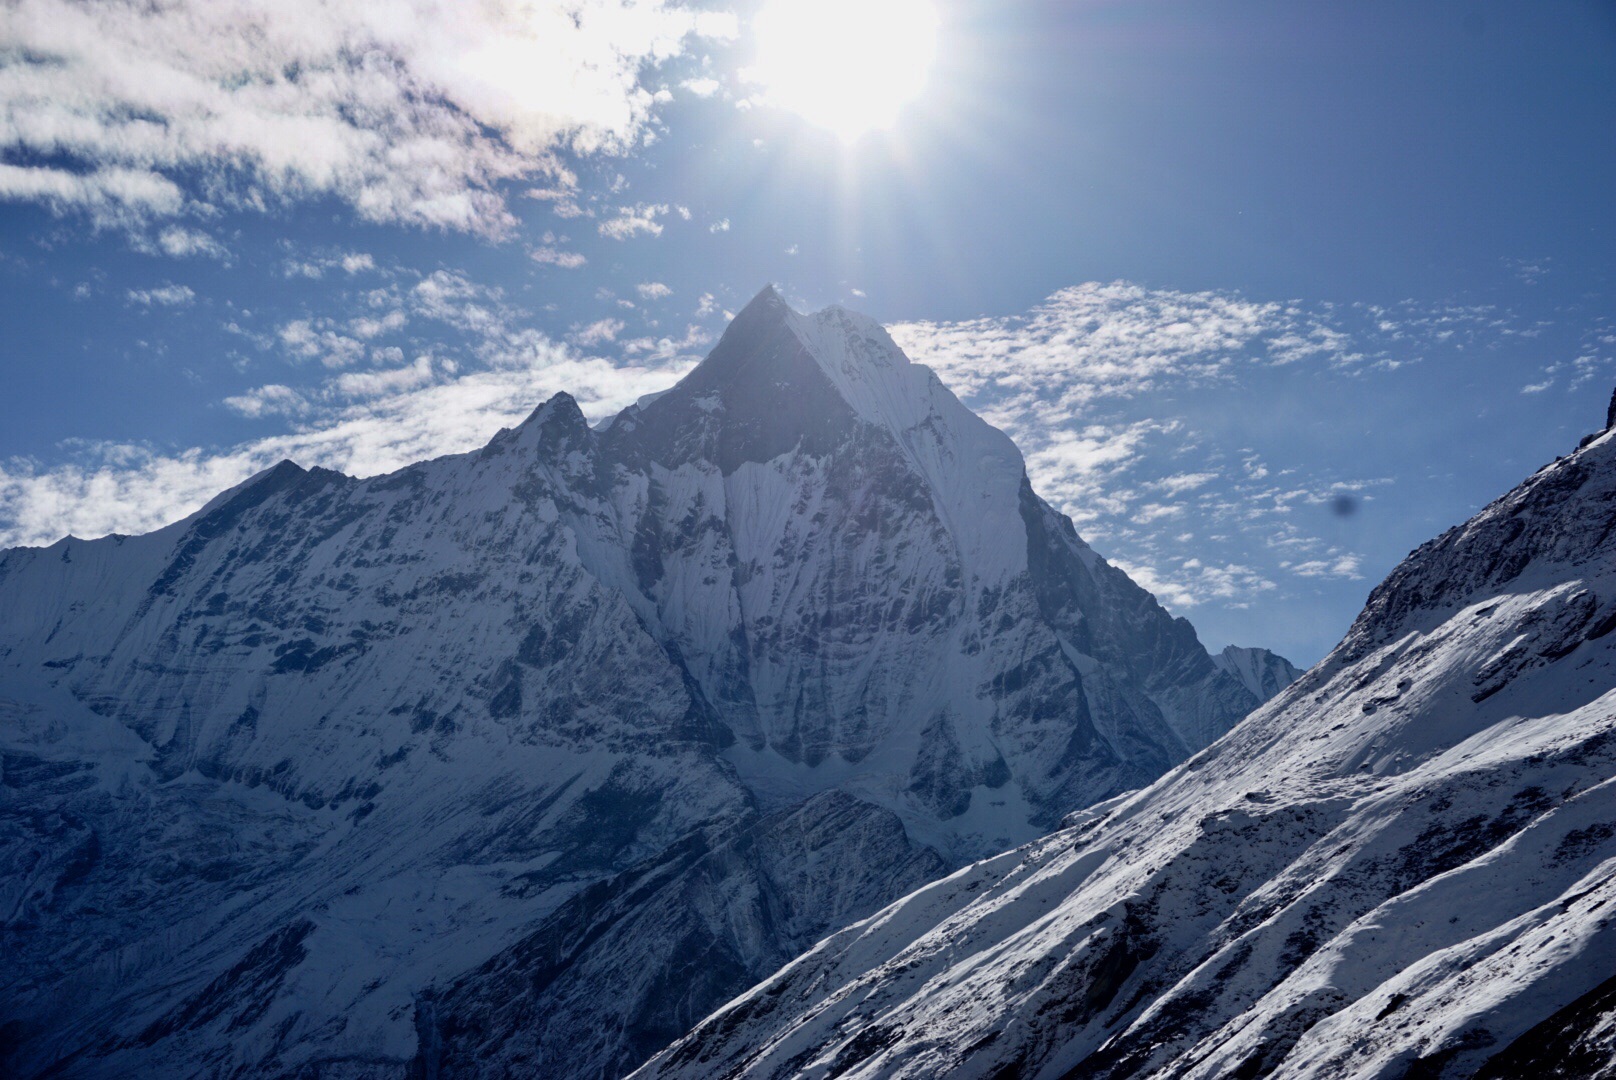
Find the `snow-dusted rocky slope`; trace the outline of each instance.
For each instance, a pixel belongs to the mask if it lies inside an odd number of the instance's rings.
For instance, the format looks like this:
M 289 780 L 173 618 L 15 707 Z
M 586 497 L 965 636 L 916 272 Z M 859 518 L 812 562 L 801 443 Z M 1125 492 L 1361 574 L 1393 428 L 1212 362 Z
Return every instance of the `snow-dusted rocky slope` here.
M 1107 1077 L 1604 1077 L 1616 1075 L 1616 634 L 1616 431 L 1549 465 L 1467 523 L 1416 550 L 1374 592 L 1343 642 L 1319 666 L 1220 740 L 1146 789 L 1073 815 L 1066 829 L 938 881 L 834 936 L 719 1011 L 635 1075 L 647 1077 Z
M 898 351 L 879 325 L 836 308 L 803 317 L 767 289 L 739 315 L 710 356 L 678 386 L 594 429 L 561 394 L 481 450 L 364 481 L 283 462 L 163 531 L 0 553 L 0 1071 L 12 1076 L 249 1075 L 392 1076 L 478 1066 L 564 1077 L 621 1073 L 796 951 L 961 863 L 1036 837 L 1071 811 L 1147 782 L 1227 730 L 1257 699 L 1207 655 L 1191 629 L 1099 557 L 1029 487 L 1017 449 Z

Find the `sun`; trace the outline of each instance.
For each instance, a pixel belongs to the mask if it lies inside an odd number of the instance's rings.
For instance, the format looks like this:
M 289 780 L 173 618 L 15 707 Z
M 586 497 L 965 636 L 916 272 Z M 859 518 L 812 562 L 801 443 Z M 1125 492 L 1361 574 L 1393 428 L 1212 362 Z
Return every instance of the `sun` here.
M 903 108 L 924 92 L 936 52 L 939 20 L 936 8 L 926 0 L 768 0 L 753 22 L 758 50 L 754 75 L 762 82 L 767 102 L 789 110 L 851 142 L 869 131 L 894 126 Z

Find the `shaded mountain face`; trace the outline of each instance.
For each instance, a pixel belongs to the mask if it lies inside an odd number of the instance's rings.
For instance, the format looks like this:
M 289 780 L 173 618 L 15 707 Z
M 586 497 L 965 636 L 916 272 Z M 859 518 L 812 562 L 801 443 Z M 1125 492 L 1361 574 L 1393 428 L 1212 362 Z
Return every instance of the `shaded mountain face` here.
M 1283 657 L 1263 648 L 1249 648 L 1229 645 L 1220 653 L 1213 656 L 1214 663 L 1221 669 L 1235 678 L 1261 701 L 1267 702 L 1304 674 Z
M 160 532 L 0 553 L 0 836 L 6 969 L 0 976 L 0 1058 L 8 1075 L 281 1074 L 388 1076 L 469 1062 L 565 1077 L 621 1074 L 709 1010 L 812 942 L 966 860 L 1033 838 L 1071 811 L 1148 782 L 1228 729 L 1258 697 L 1211 660 L 1191 628 L 1097 556 L 1029 486 L 1017 449 L 900 353 L 878 324 L 836 308 L 803 317 L 767 289 L 738 316 L 708 359 L 677 386 L 593 429 L 564 394 L 478 451 L 363 480 L 283 462 Z
M 642 1077 L 1208 1077 L 1587 1077 L 1616 1075 L 1616 558 L 1616 432 L 1606 431 L 1409 557 L 1379 587 L 1333 654 L 1228 734 L 1144 790 L 1080 811 L 1049 837 L 954 873 L 830 938 L 705 1021 L 636 1074 Z

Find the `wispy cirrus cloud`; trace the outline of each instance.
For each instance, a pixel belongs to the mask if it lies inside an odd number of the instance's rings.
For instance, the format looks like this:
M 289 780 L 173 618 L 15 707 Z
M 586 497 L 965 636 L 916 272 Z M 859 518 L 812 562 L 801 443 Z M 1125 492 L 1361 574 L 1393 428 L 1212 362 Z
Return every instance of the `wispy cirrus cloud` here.
M 626 325 L 622 320 L 613 318 L 604 318 L 579 327 L 568 336 L 570 341 L 579 346 L 587 348 L 616 341 L 619 334 L 624 330 Z
M 187 285 L 169 284 L 157 288 L 128 290 L 126 295 L 129 302 L 144 306 L 181 307 L 188 306 L 195 301 L 196 293 Z
M 920 322 L 895 325 L 890 332 L 911 357 L 934 368 L 967 404 L 1016 439 L 1036 490 L 1072 517 L 1081 532 L 1165 602 L 1180 610 L 1209 604 L 1240 608 L 1265 593 L 1322 580 L 1358 580 L 1363 559 L 1333 538 L 1328 502 L 1343 488 L 1368 499 L 1383 478 L 1319 469 L 1306 476 L 1273 465 L 1251 448 L 1226 444 L 1227 435 L 1193 404 L 1221 393 L 1231 409 L 1251 407 L 1237 389 L 1266 378 L 1351 381 L 1418 362 L 1432 348 L 1480 348 L 1519 327 L 1493 308 L 1407 303 L 1395 307 L 1257 300 L 1229 291 L 1185 292 L 1111 281 L 1064 288 L 1025 314 L 942 323 Z
M 539 402 L 564 389 L 593 417 L 602 417 L 669 383 L 679 372 L 663 366 L 626 365 L 606 359 L 561 352 L 533 356 L 525 366 L 475 373 L 340 408 L 311 410 L 310 419 L 293 431 L 221 449 L 194 448 L 175 453 L 148 446 L 124 444 L 83 444 L 75 462 L 44 468 L 24 459 L 0 462 L 0 547 L 49 544 L 67 533 L 85 537 L 150 531 L 195 511 L 221 491 L 286 458 L 362 476 L 390 471 L 429 457 L 476 449 L 501 428 L 516 425 Z
M 1253 301 L 1231 292 L 1187 293 L 1115 282 L 1082 284 L 1059 291 L 1026 315 L 975 319 L 944 324 L 920 322 L 893 327 L 894 338 L 974 395 L 990 391 L 1012 408 L 1062 420 L 1096 398 L 1139 395 L 1157 389 L 1165 379 L 1177 385 L 1226 376 L 1236 364 L 1253 355 L 1278 364 L 1312 356 L 1343 364 L 1362 358 L 1346 346 L 1347 337 L 1329 323 L 1326 312 L 1289 303 Z
M 281 430 L 231 446 L 174 450 L 145 445 L 79 442 L 65 448 L 67 460 L 47 465 L 27 458 L 0 462 L 0 546 L 49 543 L 68 533 L 85 537 L 149 531 L 195 510 L 223 489 L 284 458 L 364 476 L 385 472 L 427 457 L 473 449 L 559 390 L 572 394 L 589 417 L 600 420 L 687 373 L 712 339 L 710 331 L 692 325 L 682 334 L 613 344 L 629 324 L 613 317 L 579 327 L 572 343 L 556 341 L 537 329 L 503 291 L 455 271 L 439 270 L 412 280 L 405 270 L 373 289 L 360 277 L 345 289 L 324 292 L 332 307 L 261 330 L 232 321 L 225 327 L 257 349 L 255 364 L 277 368 L 277 379 L 224 398 L 219 404 L 240 416 Z M 162 305 L 160 298 L 131 301 Z
M 253 389 L 243 394 L 226 397 L 223 404 L 241 415 L 251 419 L 273 416 L 299 416 L 308 413 L 311 404 L 301 394 L 286 385 L 278 384 L 268 384 Z
M 352 251 L 346 252 L 338 251 L 321 253 L 306 257 L 286 259 L 282 265 L 283 276 L 290 278 L 323 279 L 328 274 L 339 270 L 349 277 L 377 270 L 375 258 L 369 253 Z
M 665 228 L 658 219 L 670 213 L 670 205 L 664 204 L 641 203 L 630 206 L 619 207 L 614 215 L 598 224 L 599 235 L 613 240 L 624 241 L 640 235 L 660 236 Z
M 213 207 L 256 209 L 309 198 L 338 197 L 365 220 L 498 234 L 512 223 L 499 185 L 532 174 L 568 179 L 557 153 L 615 153 L 637 144 L 659 98 L 641 84 L 642 69 L 679 55 L 692 36 L 733 37 L 734 16 L 692 10 L 658 0 L 588 0 L 534 4 L 503 0 L 467 5 L 438 0 L 179 0 L 158 4 L 132 0 L 15 0 L 0 21 L 0 155 L 0 198 L 41 203 L 60 213 L 82 212 L 98 225 L 138 229 L 146 222 Z
M 1332 558 L 1318 559 L 1292 564 L 1282 564 L 1292 573 L 1305 577 L 1330 577 L 1360 580 L 1361 557 L 1355 554 L 1332 554 Z
M 214 237 L 202 231 L 179 225 L 172 225 L 161 230 L 155 239 L 138 238 L 136 245 L 137 249 L 149 254 L 160 254 L 175 258 L 203 257 L 229 263 L 231 256 L 229 249 Z
M 74 211 L 86 214 L 99 225 L 140 223 L 152 216 L 166 216 L 179 213 L 186 206 L 186 198 L 178 184 L 151 170 L 104 163 L 87 172 L 48 165 L 22 166 L 0 161 L 0 199 L 41 203 L 60 215 Z M 6 144 L 27 151 L 42 150 L 13 138 Z
M 587 264 L 587 257 L 578 252 L 564 250 L 548 245 L 540 245 L 531 251 L 530 256 L 534 261 L 542 265 L 552 265 L 562 269 L 578 269 Z

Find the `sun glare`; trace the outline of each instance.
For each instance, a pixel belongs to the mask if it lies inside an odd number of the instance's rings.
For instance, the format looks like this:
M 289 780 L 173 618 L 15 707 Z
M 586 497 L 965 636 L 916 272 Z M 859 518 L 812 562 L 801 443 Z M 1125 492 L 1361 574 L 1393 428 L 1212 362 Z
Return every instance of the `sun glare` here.
M 850 142 L 869 131 L 893 126 L 904 106 L 919 97 L 926 86 L 936 49 L 939 19 L 935 7 L 926 0 L 769 0 L 754 22 L 758 51 L 756 72 L 770 103 L 796 112 L 809 122 L 828 129 Z

